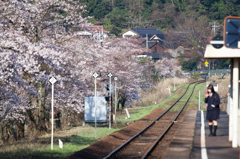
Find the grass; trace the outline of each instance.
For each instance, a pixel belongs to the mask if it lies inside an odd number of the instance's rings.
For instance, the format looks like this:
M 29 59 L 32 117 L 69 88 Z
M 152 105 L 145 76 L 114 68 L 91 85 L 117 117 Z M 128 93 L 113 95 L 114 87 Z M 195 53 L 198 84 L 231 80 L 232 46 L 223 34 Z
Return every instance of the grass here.
M 155 104 L 143 107 L 138 107 L 132 108 L 130 109 L 134 109 L 134 112 L 130 114 L 131 119 L 125 119 L 125 116 L 120 116 L 117 121 L 117 122 L 134 121 L 138 120 L 143 117 L 149 114 L 153 110 L 159 107 L 162 107 L 163 111 L 164 110 L 170 107 L 171 106 L 171 102 L 170 104 L 163 104 L 169 101 L 174 101 L 178 99 L 183 93 L 186 90 L 182 89 L 184 90 L 180 89 L 182 90 L 176 90 L 177 93 L 172 94 L 169 98 L 166 99 L 157 104 Z M 177 87 L 179 87 L 183 86 L 183 88 L 185 88 L 189 85 L 187 84 L 180 84 L 182 85 Z
M 204 110 L 204 107 L 203 107 L 205 104 L 204 100 L 205 100 L 206 84 L 207 83 L 200 83 L 202 84 L 198 84 L 195 88 L 194 94 L 193 95 L 191 99 L 192 102 L 193 100 L 195 108 L 198 109 L 200 108 L 196 107 L 196 104 L 198 107 L 199 103 L 199 90 L 200 92 L 200 102 L 201 108 L 199 109 Z
M 181 87 L 185 88 L 189 85 L 185 84 L 180 84 L 176 86 L 175 87 L 176 90 L 175 91 L 173 86 L 172 88 L 172 93 L 174 93 Z
M 54 146 L 52 151 L 51 148 L 50 144 L 51 138 L 50 134 L 44 135 L 35 141 L 29 141 L 21 142 L 11 145 L 0 146 L 0 158 L 12 159 L 13 158 L 22 158 L 26 159 L 30 158 L 45 159 L 51 158 L 52 159 L 57 159 L 61 158 L 62 159 L 67 158 L 67 157 L 75 152 L 85 148 L 89 146 L 93 143 L 114 132 L 118 130 L 113 128 L 111 129 L 104 127 L 97 128 L 97 140 L 95 140 L 95 130 L 93 127 L 89 126 L 80 126 L 67 131 L 60 131 L 55 133 L 54 136 Z M 63 149 L 59 148 L 58 143 L 58 139 L 61 139 L 63 142 Z
M 186 93 L 186 94 L 181 100 L 181 101 L 185 101 L 186 102 L 191 94 L 195 85 L 194 83 L 193 85 L 191 85 Z M 196 88 L 196 87 L 195 86 L 195 88 Z M 195 92 L 195 89 L 194 90 Z M 191 99 L 190 98 L 190 100 L 191 100 Z
M 166 89 L 170 89 L 173 94 L 174 92 L 174 79 L 172 78 L 168 78 L 166 79 L 161 81 L 155 85 L 155 88 L 148 89 L 148 91 L 146 92 L 142 91 L 141 94 L 143 98 L 140 101 L 140 103 L 135 103 L 134 106 L 147 106 L 155 104 L 156 103 L 154 102 L 159 103 L 164 100 L 169 96 L 169 91 Z M 176 89 L 185 84 L 182 83 L 186 83 L 190 81 L 189 80 L 188 78 L 177 78 L 176 76 L 175 81 L 175 87 Z
M 192 88 L 193 90 L 194 85 L 190 85 L 192 86 L 189 86 L 189 88 L 185 95 L 183 96 L 179 102 L 183 102 L 180 104 L 180 103 L 174 106 L 170 111 L 178 111 L 181 107 L 182 109 L 182 105 L 185 104 L 185 103 L 188 99 L 191 93 L 192 93 Z M 184 85 L 184 87 L 182 88 L 186 88 L 184 89 L 182 89 L 181 95 L 178 95 L 180 96 L 176 99 L 174 100 L 176 100 L 185 93 L 186 90 L 185 89 L 187 88 L 188 85 Z M 169 106 L 165 106 L 164 109 L 167 109 L 168 107 Z
M 130 119 L 125 119 L 126 116 L 122 116 L 118 117 L 118 122 L 134 121 L 138 120 L 146 115 L 148 115 L 153 110 L 159 107 L 162 107 L 163 111 L 164 110 L 168 109 L 171 105 L 173 103 L 166 103 L 169 101 L 175 101 L 184 93 L 186 88 L 187 88 L 188 84 L 181 84 L 177 86 L 176 87 L 176 91 L 172 90 L 175 92 L 173 94 L 166 99 L 157 104 L 155 104 L 143 107 L 138 107 L 132 108 L 130 109 L 134 109 L 133 113 L 130 113 Z M 206 84 L 207 83 L 201 83 L 203 84 L 198 84 L 195 88 L 193 95 L 190 100 L 191 101 L 192 101 L 196 104 L 194 105 L 198 105 L 198 99 L 199 99 L 198 95 L 199 89 L 201 92 L 201 103 L 204 104 L 204 92 Z M 191 85 L 189 91 L 187 91 L 186 96 L 185 96 L 180 100 L 186 102 L 188 97 L 192 92 L 192 87 L 193 89 L 194 85 Z M 179 110 L 178 107 L 173 107 L 175 108 L 171 111 L 175 111 Z M 178 90 L 181 86 L 183 89 Z M 196 106 L 194 107 L 197 109 L 198 109 Z M 164 104 L 165 103 L 167 104 Z

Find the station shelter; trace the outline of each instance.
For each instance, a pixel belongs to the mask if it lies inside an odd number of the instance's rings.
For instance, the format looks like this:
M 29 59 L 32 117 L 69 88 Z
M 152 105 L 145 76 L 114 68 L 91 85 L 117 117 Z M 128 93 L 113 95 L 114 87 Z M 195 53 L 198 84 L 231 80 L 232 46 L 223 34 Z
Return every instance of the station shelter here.
M 205 56 L 204 54 L 205 59 L 231 59 L 231 73 L 230 84 L 232 89 L 231 90 L 230 94 L 229 123 L 229 139 L 232 143 L 232 147 L 235 148 L 239 146 L 240 146 L 240 105 L 239 100 L 240 96 L 239 92 L 240 78 L 240 49 L 236 48 L 228 48 L 224 46 L 223 47 L 218 49 L 214 48 L 210 43 L 206 47 Z

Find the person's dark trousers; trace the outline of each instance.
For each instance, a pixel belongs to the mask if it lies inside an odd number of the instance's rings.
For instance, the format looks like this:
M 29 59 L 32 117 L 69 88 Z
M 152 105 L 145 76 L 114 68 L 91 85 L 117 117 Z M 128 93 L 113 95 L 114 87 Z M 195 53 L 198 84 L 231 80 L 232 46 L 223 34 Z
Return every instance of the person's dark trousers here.
M 213 136 L 216 136 L 217 126 L 218 125 L 214 126 L 214 131 Z
M 209 128 L 210 132 L 209 136 L 213 136 L 212 131 L 212 125 L 209 125 Z

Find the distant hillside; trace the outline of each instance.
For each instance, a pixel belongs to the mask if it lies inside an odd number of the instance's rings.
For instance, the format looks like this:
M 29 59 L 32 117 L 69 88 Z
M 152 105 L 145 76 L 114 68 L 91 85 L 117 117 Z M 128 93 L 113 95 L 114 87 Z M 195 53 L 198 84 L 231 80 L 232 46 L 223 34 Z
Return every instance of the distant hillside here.
M 92 23 L 99 24 L 104 24 L 105 29 L 106 29 L 112 33 L 117 35 L 125 29 L 130 28 L 136 27 L 141 28 L 156 28 L 166 33 L 168 30 L 176 28 L 177 22 L 183 14 L 187 15 L 193 13 L 198 15 L 198 17 L 203 16 L 207 18 L 209 22 L 217 21 L 218 23 L 222 24 L 225 17 L 230 15 L 233 16 L 240 16 L 240 12 L 238 9 L 240 6 L 240 1 L 234 0 L 78 0 L 87 6 L 88 13 L 85 13 L 84 16 L 94 16 L 94 18 L 90 20 Z

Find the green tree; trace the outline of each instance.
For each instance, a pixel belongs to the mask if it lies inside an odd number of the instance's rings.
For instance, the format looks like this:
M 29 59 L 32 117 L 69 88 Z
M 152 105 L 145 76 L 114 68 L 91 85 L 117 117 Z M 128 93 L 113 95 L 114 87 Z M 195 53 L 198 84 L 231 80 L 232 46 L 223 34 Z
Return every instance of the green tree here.
M 217 59 L 219 60 L 215 60 L 215 68 L 220 69 L 228 69 L 230 64 L 230 59 Z
M 86 2 L 85 0 L 81 0 L 79 1 L 86 5 L 87 5 L 86 10 L 89 11 L 85 13 L 84 12 L 83 17 L 90 16 L 95 16 L 93 17 L 97 20 L 103 19 L 105 16 L 106 15 L 110 12 L 111 12 L 112 8 L 109 3 L 108 3 L 103 0 L 89 0 Z
M 121 30 L 115 26 L 113 26 L 112 30 L 110 32 L 111 34 L 115 34 L 116 36 L 120 36 L 119 35 L 121 32 Z
M 207 17 L 206 21 L 211 22 L 216 21 L 220 24 L 224 23 L 223 20 L 226 16 L 240 16 L 239 5 L 240 7 L 240 1 L 236 0 L 78 0 L 87 5 L 87 11 L 89 12 L 84 13 L 84 16 L 94 16 L 97 24 L 104 24 L 110 31 L 111 27 L 115 31 L 111 31 L 116 33 L 122 30 L 134 27 L 145 28 L 158 28 L 162 31 L 163 30 L 166 32 L 173 29 L 178 30 L 178 23 L 175 22 L 180 20 L 178 19 L 184 19 L 181 17 L 190 17 L 194 14 L 197 22 L 200 17 Z M 211 28 L 210 24 L 205 29 Z M 183 20 L 187 22 L 187 19 Z M 111 24 L 109 23 L 111 20 Z
M 180 66 L 182 67 L 182 70 L 187 71 L 192 71 L 197 70 L 198 61 L 198 57 L 196 56 L 189 59 L 185 59 L 185 56 L 181 53 L 179 53 L 180 55 L 178 58 Z
M 104 27 L 107 31 L 111 31 L 113 29 L 114 25 L 113 26 L 110 19 L 106 19 L 108 20 L 105 20 L 103 25 Z
M 112 11 L 112 12 L 107 15 L 106 18 L 109 19 L 110 19 L 111 23 L 115 26 L 121 28 L 125 28 L 127 26 L 126 21 L 127 13 L 123 10 L 119 9 L 121 8 L 115 7 Z

